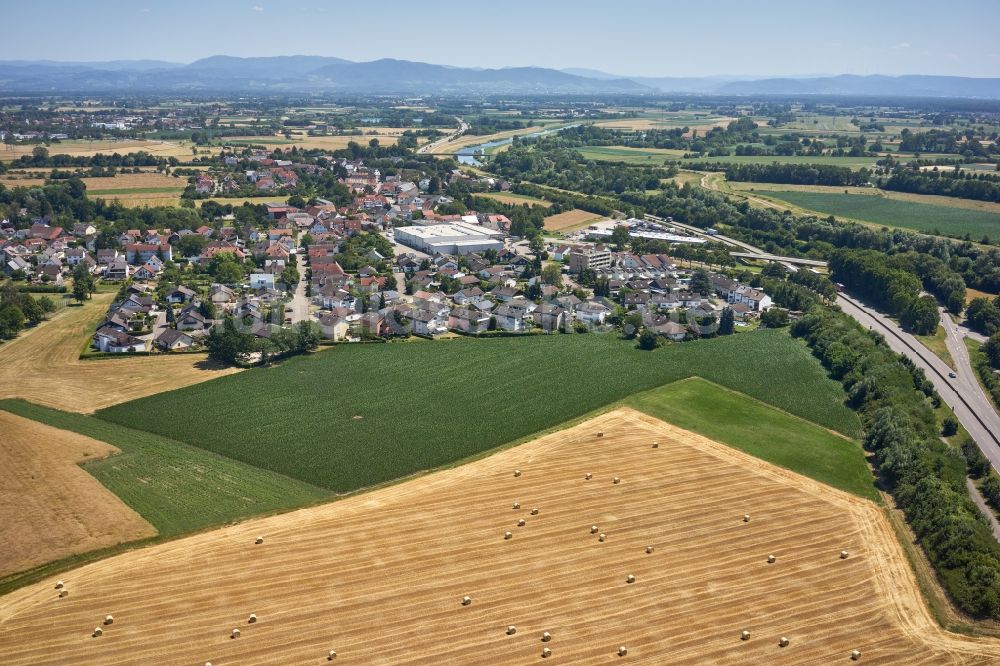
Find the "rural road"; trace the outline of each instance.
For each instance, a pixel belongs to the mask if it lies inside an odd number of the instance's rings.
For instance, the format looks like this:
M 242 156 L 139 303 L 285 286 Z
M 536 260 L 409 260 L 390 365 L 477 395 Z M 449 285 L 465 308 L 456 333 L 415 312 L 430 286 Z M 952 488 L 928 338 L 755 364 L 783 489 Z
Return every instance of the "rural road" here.
M 1000 470 L 1000 418 L 979 385 L 969 361 L 968 353 L 958 328 L 947 315 L 942 315 L 942 324 L 945 328 L 948 348 L 957 365 L 956 378 L 952 379 L 948 375 L 952 370 L 937 356 L 885 315 L 844 294 L 839 294 L 836 302 L 842 310 L 863 325 L 882 334 L 892 350 L 907 357 L 923 370 L 935 389 L 970 434 L 995 469 Z M 708 236 L 699 228 L 674 222 L 669 224 L 713 240 L 753 253 L 764 254 L 762 249 L 722 235 Z M 798 270 L 792 264 L 784 264 L 791 270 Z M 655 220 L 660 219 L 646 215 Z

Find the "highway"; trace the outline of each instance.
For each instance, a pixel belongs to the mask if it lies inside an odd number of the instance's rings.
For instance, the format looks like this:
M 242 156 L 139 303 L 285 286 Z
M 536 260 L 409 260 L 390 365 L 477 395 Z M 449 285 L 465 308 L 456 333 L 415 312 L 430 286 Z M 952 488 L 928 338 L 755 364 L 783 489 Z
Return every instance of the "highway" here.
M 417 153 L 420 154 L 432 153 L 445 144 L 455 139 L 469 129 L 469 125 L 461 118 L 456 116 L 456 119 L 459 123 L 459 128 L 446 136 L 438 139 L 418 148 Z
M 961 424 L 970 434 L 994 468 L 1000 471 L 1000 418 L 978 382 L 962 337 L 967 334 L 966 328 L 956 325 L 946 313 L 941 314 L 941 324 L 946 332 L 947 347 L 956 365 L 955 378 L 948 377 L 953 370 L 926 347 L 885 315 L 844 294 L 839 294 L 836 302 L 845 313 L 851 316 L 864 326 L 880 333 L 885 337 L 890 348 L 907 357 L 922 369 L 946 404 L 952 408 Z M 722 235 L 708 235 L 700 228 L 663 220 L 647 215 L 647 217 L 740 249 L 750 254 L 765 255 L 770 254 L 747 243 Z M 782 261 L 789 270 L 798 270 L 795 265 Z

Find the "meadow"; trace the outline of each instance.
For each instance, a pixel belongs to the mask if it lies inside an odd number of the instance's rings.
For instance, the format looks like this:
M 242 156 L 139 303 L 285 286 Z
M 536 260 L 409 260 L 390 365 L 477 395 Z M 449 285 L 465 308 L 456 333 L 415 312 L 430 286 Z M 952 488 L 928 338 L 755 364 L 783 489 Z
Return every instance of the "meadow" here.
M 290 360 L 276 367 L 256 369 L 184 389 L 163 393 L 103 409 L 95 415 L 103 420 L 156 433 L 337 492 L 347 492 L 475 456 L 584 415 L 637 392 L 696 375 L 751 396 L 803 418 L 853 437 L 860 431 L 857 416 L 845 406 L 842 387 L 828 377 L 806 347 L 783 331 L 769 331 L 668 346 L 653 352 L 641 352 L 613 335 L 562 335 L 484 340 L 458 339 L 425 344 L 350 345 Z
M 876 501 L 878 497 L 873 478 L 860 444 L 783 411 L 699 378 L 693 378 L 673 383 L 630 397 L 625 404 L 672 424 L 728 445 L 771 463 L 799 473 L 845 491 Z
M 1000 238 L 1000 214 L 957 207 L 925 204 L 866 195 L 860 195 L 790 191 L 767 191 L 767 197 L 786 202 L 805 210 L 821 214 L 853 219 L 885 226 L 958 237 L 968 234 L 976 241 L 986 235 L 992 239 Z

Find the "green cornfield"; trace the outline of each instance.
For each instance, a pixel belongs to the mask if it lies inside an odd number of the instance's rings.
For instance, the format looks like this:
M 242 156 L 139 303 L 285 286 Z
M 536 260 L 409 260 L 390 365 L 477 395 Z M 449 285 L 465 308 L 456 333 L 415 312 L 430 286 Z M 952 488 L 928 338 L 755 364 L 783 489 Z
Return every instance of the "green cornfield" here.
M 783 331 L 763 331 L 667 346 L 648 353 L 612 335 L 576 334 L 478 340 L 464 338 L 419 344 L 348 345 L 287 361 L 276 367 L 257 369 L 106 408 L 95 414 L 99 419 L 164 436 L 336 492 L 356 490 L 474 456 L 586 414 L 641 391 L 697 375 L 854 438 L 859 434 L 859 419 L 844 404 L 844 393 L 802 344 Z

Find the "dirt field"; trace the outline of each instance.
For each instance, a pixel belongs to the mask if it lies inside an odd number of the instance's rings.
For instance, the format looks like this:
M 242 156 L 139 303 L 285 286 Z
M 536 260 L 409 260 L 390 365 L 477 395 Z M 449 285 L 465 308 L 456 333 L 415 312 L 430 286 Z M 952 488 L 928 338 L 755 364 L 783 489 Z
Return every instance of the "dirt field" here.
M 351 664 L 533 663 L 548 646 L 554 663 L 615 663 L 620 644 L 629 650 L 622 663 L 849 663 L 851 650 L 861 650 L 863 663 L 998 663 L 1000 641 L 945 634 L 932 621 L 881 508 L 624 408 L 479 461 L 320 507 L 259 520 L 120 555 L 61 575 L 71 594 L 60 600 L 51 579 L 0 598 L 0 648 L 8 665 L 45 663 L 324 663 L 329 649 Z M 108 612 L 116 618 L 100 638 L 89 635 Z M 608 536 L 603 543 L 589 530 L 592 523 Z
M 574 209 L 569 211 L 546 217 L 544 221 L 544 229 L 550 231 L 567 231 L 584 227 L 597 220 L 605 219 L 605 216 L 578 209 Z
M 28 569 L 52 560 L 154 535 L 154 528 L 95 479 L 77 465 L 82 462 L 108 456 L 119 451 L 115 447 L 77 434 L 53 428 L 4 412 L 0 412 L 0 457 L 4 462 L 0 472 L 0 536 L 4 546 L 0 550 L 0 576 Z
M 16 339 L 0 346 L 0 398 L 20 398 L 64 410 L 89 413 L 109 405 L 207 380 L 235 371 L 231 369 L 220 369 L 208 364 L 206 357 L 199 355 L 157 356 L 81 361 L 79 355 L 86 340 L 114 297 L 113 293 L 96 294 L 84 307 L 67 307 L 50 320 L 24 332 Z

